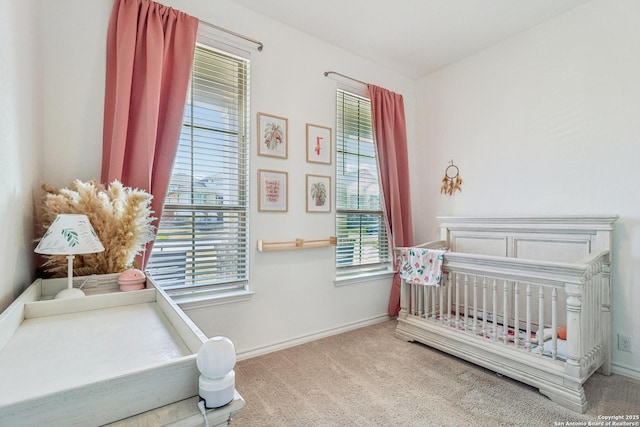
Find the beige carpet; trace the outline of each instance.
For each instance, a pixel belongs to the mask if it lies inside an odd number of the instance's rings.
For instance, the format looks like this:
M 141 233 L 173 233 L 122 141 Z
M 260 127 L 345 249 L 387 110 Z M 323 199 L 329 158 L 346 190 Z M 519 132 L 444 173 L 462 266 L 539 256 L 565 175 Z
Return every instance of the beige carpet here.
M 589 405 L 587 414 L 578 414 L 558 406 L 533 388 L 425 346 L 401 341 L 393 336 L 395 324 L 393 320 L 239 362 L 236 366 L 236 388 L 246 400 L 246 407 L 233 419 L 235 427 L 396 426 L 554 426 L 597 421 L 598 415 L 640 415 L 640 381 L 617 375 L 607 377 L 597 373 L 586 382 L 585 389 Z

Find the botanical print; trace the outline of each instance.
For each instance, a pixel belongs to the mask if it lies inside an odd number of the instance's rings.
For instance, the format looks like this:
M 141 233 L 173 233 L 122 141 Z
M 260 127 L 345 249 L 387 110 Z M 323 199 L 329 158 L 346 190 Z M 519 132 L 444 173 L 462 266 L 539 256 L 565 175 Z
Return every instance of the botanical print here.
M 307 201 L 307 212 L 319 212 L 326 213 L 331 211 L 331 178 L 328 176 L 306 175 Z
M 287 159 L 288 154 L 288 137 L 287 118 L 270 115 L 262 113 L 258 113 L 258 154 L 264 156 L 278 157 Z
M 327 189 L 324 183 L 320 182 L 312 183 L 311 191 L 311 195 L 314 201 L 316 206 L 325 206 L 327 194 Z
M 264 143 L 269 150 L 278 150 L 279 144 L 283 144 L 283 131 L 282 126 L 274 122 L 270 122 L 265 125 L 264 134 Z
M 62 232 L 63 237 L 68 241 L 69 247 L 74 247 L 79 244 L 79 241 L 78 234 L 75 230 L 71 229 L 63 229 Z

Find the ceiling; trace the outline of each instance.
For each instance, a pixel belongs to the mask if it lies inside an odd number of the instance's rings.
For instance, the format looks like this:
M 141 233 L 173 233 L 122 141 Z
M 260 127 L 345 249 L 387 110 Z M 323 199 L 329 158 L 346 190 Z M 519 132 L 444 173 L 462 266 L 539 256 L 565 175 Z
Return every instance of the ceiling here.
M 236 3 L 391 69 L 414 79 L 421 77 L 578 6 L 591 0 L 314 0 L 232 0 Z

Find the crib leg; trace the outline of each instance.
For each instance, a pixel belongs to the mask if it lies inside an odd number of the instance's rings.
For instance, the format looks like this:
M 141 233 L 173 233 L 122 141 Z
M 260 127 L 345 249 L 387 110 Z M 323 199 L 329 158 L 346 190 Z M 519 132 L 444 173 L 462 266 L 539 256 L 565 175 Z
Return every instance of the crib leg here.
M 602 267 L 601 280 L 602 294 L 601 319 L 600 318 L 602 334 L 601 338 L 603 345 L 603 361 L 602 365 L 598 370 L 598 372 L 609 377 L 611 374 L 611 352 L 612 352 L 610 343 L 611 341 L 611 327 L 610 294 L 611 279 L 610 278 L 610 263 L 604 263 Z
M 402 326 L 399 322 L 398 326 L 395 331 L 395 338 L 399 339 L 406 342 L 413 342 L 416 340 L 415 339 L 411 334 L 406 332 L 402 330 Z
M 577 384 L 575 390 L 570 389 L 565 386 L 561 388 L 549 388 L 545 387 L 539 389 L 540 393 L 546 396 L 555 403 L 561 406 L 569 409 L 575 412 L 581 413 L 585 413 L 588 405 L 585 393 L 581 384 Z

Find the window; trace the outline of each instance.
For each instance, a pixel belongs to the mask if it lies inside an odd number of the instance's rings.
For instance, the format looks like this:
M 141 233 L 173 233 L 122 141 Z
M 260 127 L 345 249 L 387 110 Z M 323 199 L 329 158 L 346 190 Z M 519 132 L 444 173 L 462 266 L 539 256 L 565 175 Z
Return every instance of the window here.
M 336 168 L 336 225 L 338 242 L 336 252 L 336 260 L 337 276 L 388 270 L 391 260 L 380 191 L 376 154 L 373 138 L 371 104 L 369 99 L 338 89 L 337 95 Z
M 215 295 L 232 291 L 245 291 L 248 280 L 248 148 L 246 138 L 248 134 L 248 88 L 249 64 L 247 60 L 198 44 L 195 50 L 190 86 L 179 143 L 168 191 L 148 267 L 156 282 L 179 302 L 181 298 Z

